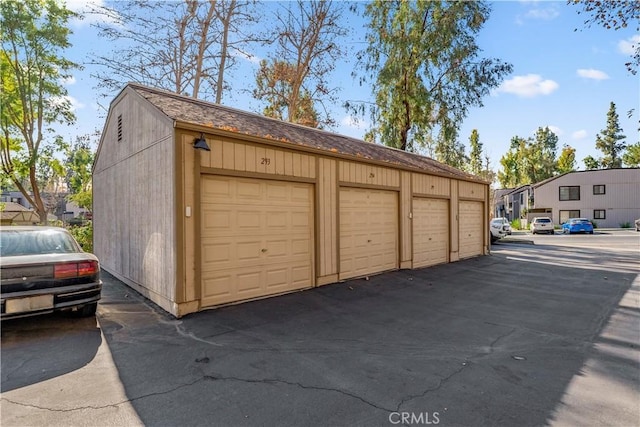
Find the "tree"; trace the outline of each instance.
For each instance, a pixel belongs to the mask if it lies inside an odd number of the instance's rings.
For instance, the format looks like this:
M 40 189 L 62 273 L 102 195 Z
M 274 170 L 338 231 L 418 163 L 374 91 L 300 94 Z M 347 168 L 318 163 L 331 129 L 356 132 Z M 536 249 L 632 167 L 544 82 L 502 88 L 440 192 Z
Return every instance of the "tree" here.
M 99 135 L 98 131 L 96 133 L 77 137 L 75 143 L 71 146 L 66 146 L 66 156 L 64 164 L 66 171 L 66 181 L 70 193 L 69 200 L 75 202 L 79 207 L 88 209 L 90 212 L 92 209 L 92 167 L 96 153 L 92 147 L 92 139 Z
M 564 145 L 560 155 L 557 162 L 557 172 L 561 174 L 571 172 L 575 170 L 575 157 L 576 149 L 568 145 Z
M 527 146 L 527 142 L 525 139 L 516 136 L 511 139 L 509 151 L 500 159 L 500 162 L 502 169 L 498 171 L 498 180 L 502 188 L 513 188 L 530 182 L 525 182 L 523 167 L 523 158 L 526 157 Z
M 539 127 L 536 132 L 534 139 L 529 141 L 527 157 L 526 160 L 528 177 L 531 183 L 537 183 L 553 176 L 557 171 L 557 163 L 556 159 L 558 138 L 556 134 L 547 127 L 543 128 Z
M 568 0 L 568 4 L 572 4 L 581 8 L 578 14 L 584 13 L 589 16 L 584 20 L 584 24 L 587 28 L 594 24 L 609 29 L 617 30 L 628 27 L 629 24 L 636 25 L 636 32 L 640 32 L 640 2 L 633 0 Z M 625 64 L 628 70 L 635 75 L 640 64 L 640 43 L 636 43 L 635 50 L 632 61 Z
M 116 46 L 112 52 L 92 54 L 91 63 L 100 67 L 95 76 L 99 81 L 98 87 L 110 92 L 119 90 L 124 83 L 131 81 L 162 88 L 184 95 L 221 102 L 227 83 L 226 73 L 234 67 L 239 56 L 249 57 L 245 50 L 247 45 L 257 39 L 254 35 L 245 32 L 257 19 L 251 7 L 254 1 L 232 0 L 186 0 L 179 2 L 149 2 L 145 0 L 134 0 L 125 2 L 115 2 L 113 7 L 98 7 L 92 12 L 113 18 L 96 25 L 100 35 Z M 114 18 L 118 21 L 116 25 L 111 24 Z
M 430 135 L 434 130 L 445 129 L 444 134 L 453 134 L 471 106 L 482 106 L 482 99 L 492 88 L 497 87 L 505 75 L 512 71 L 512 65 L 495 59 L 480 58 L 480 50 L 476 42 L 478 33 L 489 16 L 490 9 L 484 2 L 375 0 L 366 5 L 365 16 L 369 18 L 367 38 L 368 46 L 359 56 L 364 68 L 361 74 L 361 83 L 372 80 L 375 106 L 370 109 L 373 126 L 370 133 L 371 139 L 402 150 L 413 151 L 425 146 L 431 140 Z M 365 113 L 365 107 L 360 103 L 346 105 L 355 113 Z
M 479 138 L 479 134 L 477 129 L 473 129 L 469 139 L 470 148 L 469 163 L 469 171 L 476 175 L 480 175 L 482 171 L 483 163 L 483 145 Z
M 62 56 L 64 50 L 70 46 L 68 38 L 71 33 L 68 22 L 75 14 L 54 0 L 26 0 L 18 1 L 7 0 L 0 2 L 2 51 L 0 58 L 2 91 L 0 97 L 1 166 L 3 171 L 35 209 L 44 224 L 47 219 L 47 208 L 42 196 L 41 168 L 48 149 L 56 141 L 49 138 L 52 132 L 48 127 L 55 123 L 71 124 L 75 119 L 66 90 L 60 82 L 69 77 L 71 72 L 77 65 Z
M 541 126 L 536 132 L 535 137 L 526 139 L 517 136 L 512 138 L 509 151 L 501 158 L 500 162 L 502 166 L 502 170 L 498 172 L 498 179 L 501 185 L 506 188 L 535 183 L 542 181 L 553 176 L 558 173 L 558 163 L 556 159 L 558 138 L 548 127 L 542 128 Z
M 437 160 L 444 163 L 459 169 L 462 169 L 467 162 L 468 164 L 468 158 L 465 154 L 465 146 L 457 140 L 457 133 L 455 129 L 449 128 L 442 128 L 438 137 L 435 151 Z
M 333 119 L 327 114 L 326 102 L 334 102 L 335 89 L 330 88 L 328 78 L 343 50 L 340 46 L 339 38 L 345 35 L 346 31 L 339 23 L 343 8 L 332 1 L 311 0 L 287 3 L 286 9 L 281 10 L 276 14 L 277 26 L 272 43 L 278 43 L 275 52 L 267 59 L 261 61 L 256 77 L 256 87 L 253 93 L 254 98 L 266 102 L 265 115 L 287 121 L 313 127 L 334 124 Z
M 592 156 L 590 155 L 583 159 L 583 162 L 586 170 L 593 170 L 600 169 L 601 165 L 599 161 Z
M 623 156 L 622 159 L 624 163 L 627 167 L 640 167 L 640 142 L 628 146 L 626 152 Z
M 621 154 L 627 146 L 623 140 L 627 137 L 622 134 L 622 130 L 619 124 L 618 116 L 615 104 L 611 101 L 609 110 L 607 114 L 607 127 L 596 136 L 596 148 L 602 152 L 604 156 L 599 161 L 600 165 L 605 169 L 612 168 L 618 168 L 622 167 L 622 163 Z

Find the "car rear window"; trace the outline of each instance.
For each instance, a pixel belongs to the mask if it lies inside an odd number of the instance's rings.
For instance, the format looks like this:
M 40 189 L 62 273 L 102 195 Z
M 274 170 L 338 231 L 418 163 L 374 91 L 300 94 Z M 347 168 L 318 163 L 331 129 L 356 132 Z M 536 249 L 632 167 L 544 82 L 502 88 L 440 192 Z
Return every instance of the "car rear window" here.
M 535 220 L 536 222 L 543 223 L 550 223 L 551 221 L 550 219 L 546 218 L 539 218 Z
M 0 233 L 0 257 L 13 256 L 43 254 L 66 253 L 70 253 L 79 252 L 80 250 L 71 236 L 64 231 L 52 230 L 11 230 L 3 229 Z

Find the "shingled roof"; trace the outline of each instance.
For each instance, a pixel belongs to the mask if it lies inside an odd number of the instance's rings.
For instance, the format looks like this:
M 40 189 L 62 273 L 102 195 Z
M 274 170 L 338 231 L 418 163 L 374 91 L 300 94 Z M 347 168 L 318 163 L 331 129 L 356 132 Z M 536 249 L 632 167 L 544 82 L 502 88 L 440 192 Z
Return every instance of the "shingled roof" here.
M 438 175 L 465 180 L 483 182 L 480 178 L 439 162 L 431 158 L 325 131 L 282 121 L 173 93 L 132 83 L 127 85 L 172 120 L 211 128 L 215 128 L 291 144 L 352 157 L 357 160 L 370 159 Z

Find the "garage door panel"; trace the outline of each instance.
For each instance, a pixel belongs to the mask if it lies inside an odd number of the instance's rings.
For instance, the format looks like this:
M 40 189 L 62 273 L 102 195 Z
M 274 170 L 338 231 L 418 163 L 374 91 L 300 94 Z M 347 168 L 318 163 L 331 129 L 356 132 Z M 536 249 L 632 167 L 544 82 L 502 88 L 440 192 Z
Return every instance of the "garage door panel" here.
M 350 188 L 341 188 L 340 193 L 340 279 L 362 276 L 388 270 L 398 268 L 398 212 L 397 193 L 391 191 Z
M 201 238 L 202 256 L 202 307 L 237 301 L 305 288 L 313 285 L 313 194 L 312 185 L 243 178 L 207 176 L 202 178 L 201 189 L 202 234 Z
M 413 268 L 419 268 L 448 262 L 449 242 L 449 201 L 444 199 L 437 199 L 415 198 L 413 202 Z
M 484 232 L 484 204 L 481 202 L 467 201 L 460 201 L 459 206 L 459 254 L 460 258 L 466 258 L 483 254 Z

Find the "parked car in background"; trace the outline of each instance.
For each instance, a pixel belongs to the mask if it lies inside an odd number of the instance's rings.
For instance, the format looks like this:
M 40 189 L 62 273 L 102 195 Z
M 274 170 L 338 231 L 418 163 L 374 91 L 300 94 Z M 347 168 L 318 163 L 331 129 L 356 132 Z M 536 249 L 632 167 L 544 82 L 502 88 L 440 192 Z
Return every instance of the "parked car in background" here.
M 70 311 L 82 316 L 94 316 L 98 301 L 101 297 L 100 265 L 96 255 L 84 252 L 71 234 L 64 229 L 55 227 L 27 226 L 3 227 L 0 231 L 0 259 L 1 319 L 23 317 L 59 311 Z
M 593 224 L 588 219 L 584 218 L 569 218 L 566 222 L 562 224 L 562 230 L 563 234 L 584 233 L 593 234 L 594 230 Z
M 549 217 L 534 217 L 530 225 L 530 229 L 532 234 L 546 233 L 550 234 L 554 234 L 554 225 L 552 221 Z
M 637 232 L 640 232 L 640 218 L 635 220 L 635 227 Z
M 491 241 L 494 242 L 507 235 L 511 235 L 512 233 L 510 224 L 506 218 L 501 217 L 492 219 L 490 223 Z

